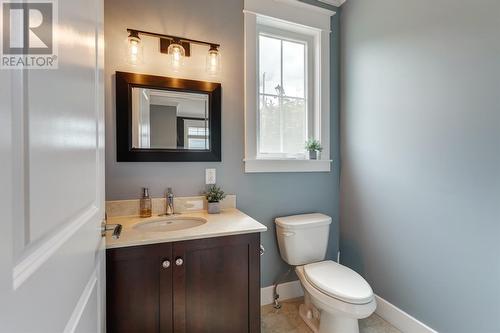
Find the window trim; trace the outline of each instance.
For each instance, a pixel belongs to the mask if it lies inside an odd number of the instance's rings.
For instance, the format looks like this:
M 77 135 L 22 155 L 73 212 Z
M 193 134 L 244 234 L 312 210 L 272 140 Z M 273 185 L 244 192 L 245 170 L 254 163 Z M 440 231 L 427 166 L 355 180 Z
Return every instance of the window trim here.
M 245 173 L 263 172 L 331 172 L 330 147 L 330 21 L 335 12 L 330 10 L 303 3 L 292 0 L 245 0 L 244 18 L 245 72 Z M 323 149 L 320 160 L 315 160 L 283 158 L 258 158 L 258 101 L 259 92 L 258 81 L 258 43 L 259 29 L 261 25 L 311 36 L 314 42 L 314 54 L 313 101 L 314 117 L 314 137 L 322 142 Z

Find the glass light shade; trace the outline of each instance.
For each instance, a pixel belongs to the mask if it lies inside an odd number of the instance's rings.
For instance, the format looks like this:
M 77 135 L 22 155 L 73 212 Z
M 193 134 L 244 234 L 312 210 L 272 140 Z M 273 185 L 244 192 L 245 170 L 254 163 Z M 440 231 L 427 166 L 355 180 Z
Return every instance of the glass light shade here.
M 128 55 L 127 59 L 129 64 L 133 65 L 137 65 L 142 63 L 143 61 L 143 47 L 140 38 L 137 36 L 129 36 L 128 39 Z
M 185 52 L 185 50 L 183 46 L 178 43 L 174 42 L 169 45 L 169 46 L 167 50 L 168 55 L 170 56 L 170 60 L 172 68 L 176 71 L 184 64 Z
M 220 55 L 219 51 L 215 48 L 210 48 L 206 57 L 206 70 L 209 75 L 213 76 L 217 75 L 220 71 L 221 63 Z

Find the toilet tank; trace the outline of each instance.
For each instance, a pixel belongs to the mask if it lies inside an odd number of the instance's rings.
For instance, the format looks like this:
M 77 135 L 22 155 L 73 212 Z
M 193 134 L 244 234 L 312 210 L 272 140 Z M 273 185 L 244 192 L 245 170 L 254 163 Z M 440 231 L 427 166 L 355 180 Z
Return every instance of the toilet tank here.
M 332 221 L 331 217 L 323 214 L 316 213 L 314 214 L 307 214 L 276 218 L 275 220 L 278 243 L 281 256 L 284 261 L 293 266 L 303 265 L 314 262 L 323 261 L 325 258 L 328 244 L 329 234 L 329 228 Z

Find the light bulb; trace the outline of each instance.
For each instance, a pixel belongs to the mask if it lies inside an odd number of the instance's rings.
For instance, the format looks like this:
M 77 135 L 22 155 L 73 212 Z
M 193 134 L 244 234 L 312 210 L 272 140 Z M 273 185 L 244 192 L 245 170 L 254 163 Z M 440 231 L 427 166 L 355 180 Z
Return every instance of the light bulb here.
M 169 46 L 167 51 L 170 56 L 171 60 L 170 58 L 171 65 L 174 71 L 178 71 L 179 69 L 183 64 L 185 55 L 185 51 L 184 47 L 180 44 L 180 41 L 173 41 Z
M 141 63 L 142 63 L 143 57 L 143 50 L 142 46 L 141 41 L 137 33 L 133 32 L 131 32 L 128 38 L 128 62 L 132 65 L 137 65 Z
M 220 54 L 217 48 L 217 47 L 212 45 L 209 50 L 207 55 L 206 62 L 206 69 L 209 75 L 213 76 L 217 75 L 220 71 Z

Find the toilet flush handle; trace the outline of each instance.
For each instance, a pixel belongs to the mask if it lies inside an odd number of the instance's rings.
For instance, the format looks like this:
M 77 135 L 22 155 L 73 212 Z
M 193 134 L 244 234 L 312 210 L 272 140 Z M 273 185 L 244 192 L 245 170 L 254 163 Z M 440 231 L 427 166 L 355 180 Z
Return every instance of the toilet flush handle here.
M 284 231 L 280 234 L 283 235 L 285 237 L 290 237 L 295 235 L 295 232 L 288 231 Z

